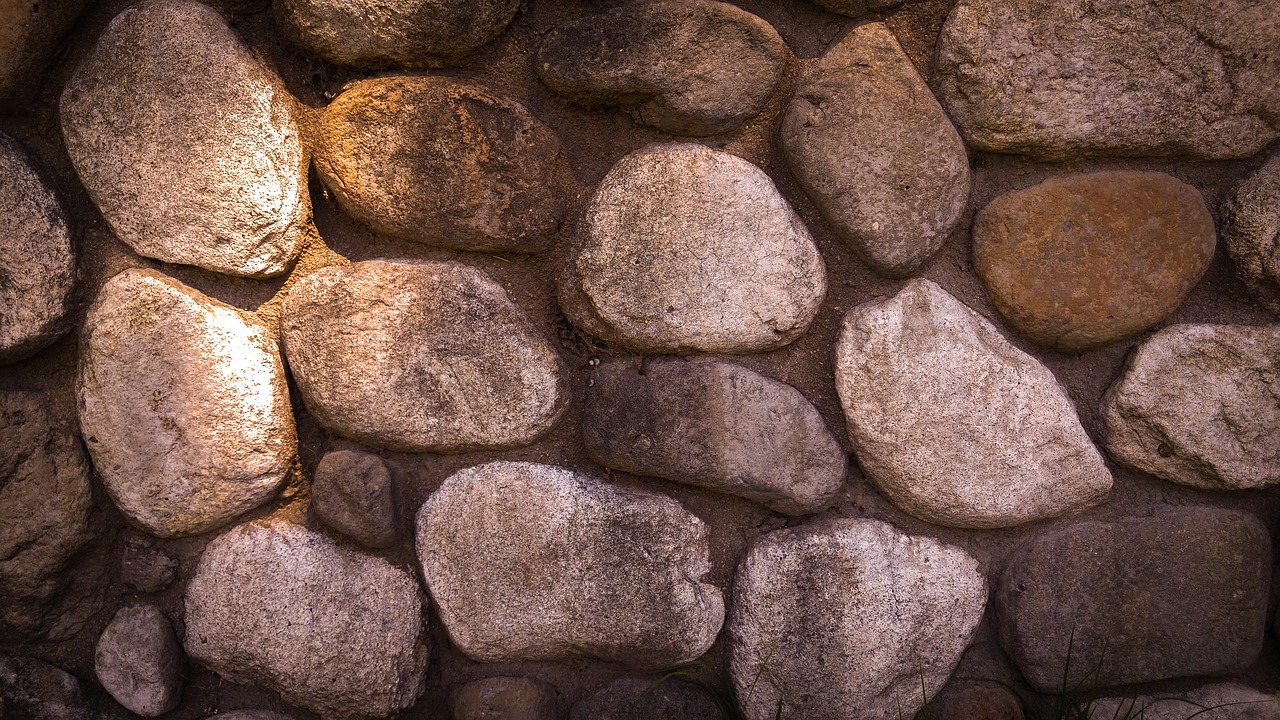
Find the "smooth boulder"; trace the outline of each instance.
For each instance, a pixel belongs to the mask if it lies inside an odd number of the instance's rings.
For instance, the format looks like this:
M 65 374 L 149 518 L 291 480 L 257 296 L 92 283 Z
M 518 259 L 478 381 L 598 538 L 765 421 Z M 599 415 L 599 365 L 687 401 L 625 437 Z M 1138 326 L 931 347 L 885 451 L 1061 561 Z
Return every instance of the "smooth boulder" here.
M 330 527 L 369 548 L 386 548 L 394 544 L 399 531 L 390 471 L 380 457 L 367 453 L 348 450 L 339 450 L 325 454 L 316 468 L 312 485 L 312 506 L 317 516 Z
M 1236 274 L 1250 292 L 1255 301 L 1280 317 L 1280 151 L 1276 151 L 1259 167 L 1244 177 L 1227 195 L 1221 207 L 1221 234 Z
M 137 605 L 120 609 L 103 631 L 96 645 L 94 668 L 99 682 L 115 700 L 131 712 L 146 717 L 154 717 L 174 710 L 179 705 L 183 683 L 181 674 L 182 652 L 169 621 L 155 605 Z

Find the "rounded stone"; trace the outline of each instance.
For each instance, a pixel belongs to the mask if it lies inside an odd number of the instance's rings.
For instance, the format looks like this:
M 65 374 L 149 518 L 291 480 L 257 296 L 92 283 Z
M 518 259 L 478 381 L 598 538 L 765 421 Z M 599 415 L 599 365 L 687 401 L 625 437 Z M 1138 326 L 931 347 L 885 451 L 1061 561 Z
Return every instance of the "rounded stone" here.
M 169 621 L 159 609 L 151 604 L 121 608 L 104 630 L 97 643 L 95 653 L 95 672 L 98 680 L 111 696 L 129 711 L 145 717 L 155 717 L 175 709 L 181 700 L 182 682 L 181 672 L 182 654 Z
M 281 321 L 285 352 L 292 374 L 308 410 L 325 428 L 367 444 L 407 452 L 451 452 L 527 445 L 548 431 L 562 415 L 564 403 L 559 359 L 546 339 L 497 283 L 475 268 L 455 262 L 408 262 L 375 260 L 321 269 L 297 282 L 284 303 Z
M 1201 686 L 1190 690 L 1158 695 L 1144 695 L 1125 697 L 1108 697 L 1095 700 L 1090 704 L 1084 720 L 1112 720 L 1119 718 L 1137 717 L 1141 720 L 1273 720 L 1280 715 L 1280 694 L 1264 692 L 1238 683 L 1225 682 Z
M 381 77 L 352 84 L 325 109 L 315 152 L 316 173 L 346 213 L 385 235 L 461 250 L 535 252 L 548 248 L 565 216 L 569 170 L 557 136 L 520 104 L 479 86 L 440 77 Z
M 929 700 L 927 720 L 1024 720 L 1025 716 L 1019 699 L 1013 692 L 1002 687 L 971 683 L 955 684 L 949 683 L 938 696 Z
M 973 234 L 974 267 L 999 311 L 1022 333 L 1040 345 L 1066 352 L 1078 352 L 1125 339 L 1154 326 L 1174 311 L 1209 267 L 1217 240 L 1213 221 L 1198 190 L 1162 172 L 1112 171 L 1054 177 L 1035 186 L 1002 195 L 980 211 L 975 219 Z
M 1222 206 L 1222 237 L 1237 275 L 1258 303 L 1280 317 L 1280 151 L 1275 151 L 1263 165 L 1245 177 L 1228 195 Z
M 378 456 L 354 451 L 340 450 L 325 454 L 316 468 L 312 486 L 313 508 L 319 518 L 332 528 L 366 546 L 373 548 L 385 548 L 393 545 L 399 533 L 392 489 L 391 475 L 385 463 Z
M 826 294 L 825 265 L 806 227 L 762 170 L 737 156 L 691 144 L 662 144 L 645 147 L 624 157 L 610 170 L 587 205 L 560 280 L 559 295 L 567 316 L 576 324 L 600 338 L 644 353 L 748 353 L 780 348 L 806 332 Z
M 540 682 L 524 677 L 490 677 L 468 683 L 458 691 L 453 700 L 453 720 L 556 720 L 554 689 Z

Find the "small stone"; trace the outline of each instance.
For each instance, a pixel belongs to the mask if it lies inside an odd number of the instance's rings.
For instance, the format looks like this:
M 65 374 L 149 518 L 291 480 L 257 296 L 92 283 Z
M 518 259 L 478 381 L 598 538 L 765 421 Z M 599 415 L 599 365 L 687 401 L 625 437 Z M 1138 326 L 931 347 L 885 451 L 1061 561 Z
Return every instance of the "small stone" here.
M 1280 317 L 1280 151 L 1277 151 L 1259 168 L 1244 178 L 1228 196 L 1222 207 L 1222 236 L 1237 275 L 1258 303 Z
M 2 717 L 18 720 L 102 720 L 111 716 L 99 712 L 89 700 L 80 681 L 59 668 L 34 658 L 11 656 L 0 656 L 0 712 Z
M 641 375 L 624 362 L 607 363 L 597 369 L 581 423 L 587 452 L 599 464 L 634 474 L 654 476 L 745 497 L 790 515 L 809 514 L 827 507 L 844 483 L 848 458 L 814 406 L 796 389 L 728 362 L 670 360 L 647 362 Z
M 1221 683 L 1199 687 L 1191 691 L 1155 696 L 1146 695 L 1134 697 L 1098 699 L 1091 704 L 1086 720 L 1112 720 L 1116 718 L 1138 717 L 1142 720 L 1230 720 L 1273 720 L 1280 716 L 1280 694 L 1266 693 L 1237 683 Z
M 628 109 L 636 121 L 675 135 L 706 136 L 728 132 L 760 113 L 783 77 L 790 51 L 775 29 L 761 18 L 729 4 L 710 0 L 640 0 L 572 20 L 546 34 L 539 49 L 536 64 L 540 78 L 555 92 L 575 102 L 588 105 L 619 105 Z
M 1255 660 L 1264 641 L 1272 550 L 1267 530 L 1256 517 L 1239 511 L 1205 507 L 1159 507 L 1146 517 L 1125 518 L 1122 522 L 1085 522 L 1041 534 L 1021 547 L 1009 558 L 996 594 L 1001 642 L 1028 682 L 1040 692 L 1062 693 L 1065 688 L 1110 686 L 1243 670 Z
M 355 451 L 340 450 L 327 453 L 316 468 L 313 484 L 313 508 L 319 518 L 332 528 L 366 546 L 373 548 L 391 547 L 398 535 L 398 525 L 393 495 L 390 471 L 379 456 Z
M 452 262 L 373 261 L 323 268 L 299 281 L 285 301 L 281 321 L 284 346 L 291 371 L 310 413 L 327 429 L 367 444 L 407 452 L 453 452 L 527 445 L 551 429 L 564 410 L 560 362 L 550 344 L 499 284 L 474 267 Z
M 999 311 L 1022 333 L 1040 345 L 1067 352 L 1083 351 L 1131 337 L 1157 324 L 1174 311 L 1206 271 L 1213 257 L 1217 237 L 1212 219 L 1198 190 L 1160 172 L 1112 171 L 1054 177 L 1032 187 L 1004 194 L 982 209 L 975 218 L 973 233 L 974 267 Z
M 422 243 L 464 250 L 538 252 L 548 248 L 566 213 L 565 185 L 571 175 L 557 136 L 520 104 L 479 87 L 446 78 L 417 76 L 369 79 L 349 86 L 324 112 L 314 159 L 318 176 L 346 213 L 381 233 Z
M 1034 358 L 1011 345 L 987 320 L 928 280 L 911 280 L 895 298 L 860 305 L 848 313 L 836 350 L 836 381 L 857 458 L 868 478 L 898 508 L 933 523 L 968 528 L 1007 527 L 1081 510 L 1104 501 L 1112 485 L 1111 474 L 1080 422 L 1073 404 L 1050 370 Z
M 149 541 L 141 537 L 126 539 L 121 559 L 121 580 L 133 591 L 141 593 L 156 593 L 168 588 L 175 580 L 179 566 L 178 561 L 168 553 L 160 549 L 151 547 Z
M 471 682 L 462 687 L 454 698 L 453 707 L 453 720 L 556 720 L 554 690 L 542 683 L 523 677 L 492 677 Z
M 17 114 L 26 111 L 47 75 L 46 67 L 59 48 L 59 41 L 71 27 L 86 4 L 88 0 L 6 0 L 0 11 L 0 115 Z M 11 172 L 0 167 L 0 178 L 8 178 Z M 0 233 L 0 237 L 6 237 L 9 233 Z
M 819 720 L 896 720 L 911 716 L 946 683 L 981 620 L 987 600 L 987 585 L 976 560 L 960 549 L 923 537 L 908 536 L 881 521 L 841 519 L 827 524 L 776 531 L 758 540 L 738 567 L 728 630 L 728 668 L 748 717 L 757 720 L 774 718 L 781 702 L 782 716 Z
M 721 720 L 723 717 L 709 693 L 694 683 L 675 678 L 619 678 L 574 706 L 569 720 Z
M 186 590 L 186 652 L 230 682 L 257 684 L 279 693 L 286 701 L 329 719 L 385 718 L 413 705 L 422 690 L 428 649 L 419 641 L 425 630 L 422 598 L 415 578 L 381 559 L 338 547 L 322 535 L 281 521 L 260 525 L 241 525 L 209 543 Z
M 972 683 L 965 683 L 960 685 L 948 684 L 938 696 L 930 699 L 927 707 L 928 713 L 922 720 L 1024 720 L 1024 713 L 1020 702 L 1016 695 L 1004 688 Z M 1109 716 L 1107 720 L 1118 720 Z
M 1119 0 L 1099 3 L 1082 0 L 963 0 L 952 10 L 941 31 L 934 59 L 933 86 L 970 146 L 979 151 L 1019 153 L 1043 160 L 1070 160 L 1090 156 L 1174 157 L 1201 160 L 1244 158 L 1259 152 L 1280 135 L 1280 87 L 1274 82 L 1280 71 L 1280 15 L 1270 3 L 1253 0 L 1222 0 L 1218 2 L 1158 2 Z
M 68 153 L 85 188 L 116 236 L 139 255 L 237 276 L 268 277 L 284 273 L 297 256 L 310 213 L 304 157 L 294 116 L 296 103 L 276 76 L 266 69 L 216 11 L 195 0 L 148 0 L 123 10 L 111 22 L 67 84 L 61 96 L 60 119 Z
M 1227 490 L 1265 487 L 1280 483 L 1280 343 L 1280 326 L 1176 325 L 1157 332 L 1132 354 L 1122 375 L 1103 398 L 1107 450 L 1118 462 L 1172 482 L 1208 490 Z
M 336 64 L 360 68 L 396 67 L 418 69 L 454 64 L 467 55 L 498 37 L 511 21 L 522 4 L 521 0 L 349 0 L 337 3 L 324 0 L 283 0 L 275 4 L 277 24 L 285 35 L 302 48 Z
M 152 270 L 129 269 L 106 281 L 88 312 L 82 334 L 78 389 L 81 430 L 96 468 L 114 502 L 127 517 L 155 536 L 168 537 L 199 534 L 214 529 L 273 498 L 293 463 L 297 445 L 289 395 L 277 344 L 264 327 L 246 320 L 239 311 Z
M 168 620 L 160 610 L 151 604 L 120 608 L 99 638 L 95 653 L 95 672 L 99 682 L 115 700 L 131 712 L 147 717 L 153 717 L 174 710 L 180 701 L 182 688 L 181 666 L 182 660 L 181 650 Z
M 747 353 L 780 348 L 806 332 L 826 294 L 826 274 L 822 259 L 806 227 L 763 171 L 739 157 L 693 144 L 654 144 L 627 155 L 610 170 L 589 202 L 560 279 L 559 298 L 569 319 L 590 333 L 643 353 Z
M 710 571 L 707 526 L 672 499 L 660 494 L 623 489 L 562 468 L 531 463 L 493 462 L 456 472 L 424 503 L 417 517 L 417 553 L 429 591 L 452 642 L 470 658 L 482 662 L 562 661 L 582 657 L 614 662 L 639 670 L 665 669 L 699 658 L 713 643 L 724 619 L 721 590 L 700 580 Z
M 797 180 L 843 240 L 878 273 L 892 278 L 913 275 L 941 248 L 967 207 L 971 179 L 967 151 L 957 132 L 890 30 L 882 22 L 856 26 L 815 64 L 807 67 L 785 116 L 781 133 L 781 147 Z

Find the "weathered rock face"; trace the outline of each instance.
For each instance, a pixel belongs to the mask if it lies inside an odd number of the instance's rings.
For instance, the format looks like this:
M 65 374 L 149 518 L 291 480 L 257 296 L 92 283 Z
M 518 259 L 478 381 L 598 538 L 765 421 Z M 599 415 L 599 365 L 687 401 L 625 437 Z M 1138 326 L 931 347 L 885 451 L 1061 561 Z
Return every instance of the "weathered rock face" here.
M 1222 236 L 1237 275 L 1250 291 L 1257 302 L 1275 314 L 1280 316 L 1280 152 L 1274 152 L 1263 166 L 1247 176 L 1228 196 L 1222 207 Z
M 0 115 L 15 114 L 26 110 L 34 94 L 38 91 L 45 66 L 57 49 L 57 42 L 71 26 L 86 4 L 86 0 L 9 0 L 0 6 Z M 2 170 L 0 178 L 10 174 L 7 170 Z
M 63 90 L 60 117 L 67 150 L 84 186 L 118 238 L 140 255 L 238 276 L 267 277 L 283 273 L 296 256 L 310 213 L 303 154 L 294 117 L 295 101 L 214 10 L 194 0 L 148 0 L 119 13 Z
M 955 129 L 889 29 L 880 22 L 856 26 L 815 64 L 806 68 L 784 120 L 780 143 L 796 178 L 840 236 L 875 272 L 895 278 L 914 274 L 942 246 L 966 208 L 970 186 L 970 172 L 966 149 Z
M 315 159 L 317 174 L 347 213 L 384 234 L 429 244 L 467 250 L 535 252 L 548 248 L 563 218 L 569 170 L 556 135 L 518 103 L 479 87 L 440 77 L 390 77 L 359 82 L 346 89 L 324 112 Z
M 285 302 L 281 322 L 285 350 L 292 374 L 311 414 L 326 428 L 364 443 L 409 452 L 445 452 L 526 445 L 552 428 L 564 409 L 559 364 L 552 347 L 501 287 L 481 271 L 462 264 L 369 261 L 320 270 L 298 282 Z
M 180 648 L 168 620 L 160 610 L 151 604 L 123 608 L 117 612 L 98 640 L 95 653 L 95 670 L 98 680 L 113 698 L 131 712 L 147 717 L 154 717 L 175 709 L 180 701 L 182 688 L 181 667 L 182 657 Z
M 535 61 L 540 78 L 554 91 L 578 103 L 620 105 L 629 109 L 636 121 L 675 135 L 704 136 L 728 132 L 760 112 L 784 75 L 789 49 L 773 27 L 757 16 L 726 3 L 709 0 L 637 0 L 600 13 L 577 18 L 545 35 Z
M 1280 483 L 1280 353 L 1280 326 L 1176 325 L 1156 333 L 1133 353 L 1122 376 L 1103 399 L 1107 451 L 1119 462 L 1173 482 L 1209 490 L 1256 488 Z
M 1220 683 L 1205 686 L 1183 693 L 1175 693 L 1175 697 L 1150 695 L 1121 698 L 1100 698 L 1092 704 L 1087 720 L 1108 720 L 1130 716 L 1138 716 L 1145 720 L 1185 720 L 1190 717 L 1212 720 L 1270 720 L 1280 715 L 1280 695 L 1267 693 L 1237 683 Z
M 340 450 L 325 454 L 317 466 L 312 484 L 313 508 L 319 518 L 332 528 L 368 547 L 383 548 L 391 546 L 398 536 L 398 524 L 392 489 L 391 475 L 385 463 L 378 456 L 354 451 Z
M 454 697 L 453 706 L 453 719 L 458 720 L 557 720 L 553 689 L 544 684 L 525 677 L 491 677 L 469 683 L 462 687 Z
M 49 398 L 36 392 L 2 392 L 0 400 L 0 502 L 0 636 L 15 640 L 48 639 L 61 641 L 78 630 L 75 614 L 64 619 L 64 614 L 87 599 L 62 596 L 71 584 L 68 564 L 93 537 L 89 519 L 93 505 L 89 467 L 81 445 L 66 423 L 55 420 L 48 411 Z
M 43 181 L 22 150 L 12 139 L 0 132 L 0 204 L 5 210 L 0 216 L 0 236 L 3 240 L 4 253 L 0 253 L 0 350 L 0 364 L 28 357 L 54 341 L 70 328 L 70 313 L 76 281 L 76 259 L 66 218 L 52 188 Z
M 262 326 L 248 322 L 240 312 L 152 270 L 129 269 L 108 280 L 88 312 L 82 333 L 78 391 L 81 431 L 107 491 L 124 514 L 152 534 L 163 537 L 196 534 L 212 530 L 272 498 L 292 465 L 297 444 L 284 370 L 275 341 Z
M 159 592 L 169 587 L 176 578 L 179 567 L 178 560 L 163 550 L 152 547 L 139 533 L 139 537 L 126 538 L 121 558 L 120 578 L 131 592 L 148 593 Z
M 612 168 L 589 201 L 560 283 L 560 298 L 568 318 L 596 336 L 645 352 L 745 353 L 779 348 L 806 331 L 826 294 L 825 267 L 807 229 L 764 172 L 741 158 L 693 144 L 665 144 L 646 147 L 627 155 Z
M 827 506 L 844 484 L 848 458 L 812 404 L 794 388 L 728 362 L 670 360 L 646 363 L 643 375 L 624 362 L 605 363 L 596 374 L 583 419 L 583 436 L 588 454 L 599 464 L 636 474 L 655 476 L 749 498 L 783 513 L 795 515 L 817 512 Z
M 737 569 L 728 638 L 729 671 L 752 720 L 772 719 L 781 701 L 783 715 L 818 720 L 892 720 L 912 716 L 922 705 L 921 685 L 930 697 L 941 688 L 957 664 L 984 612 L 988 589 L 974 559 L 962 550 L 927 538 L 907 536 L 886 523 L 872 520 L 838 520 L 833 523 L 772 532 L 757 542 Z
M 414 577 L 380 559 L 341 548 L 319 534 L 282 521 L 268 524 L 239 526 L 209 544 L 186 590 L 186 652 L 231 682 L 258 684 L 279 693 L 288 702 L 328 718 L 384 718 L 412 705 L 421 693 L 428 649 L 418 641 L 425 627 L 421 594 Z
M 928 280 L 913 280 L 893 299 L 861 305 L 848 312 L 836 350 L 836 381 L 857 457 L 868 478 L 900 509 L 934 523 L 969 528 L 1005 527 L 1075 511 L 1100 503 L 1111 489 L 1111 474 L 1084 430 L 1066 393 L 1046 366 L 1009 344 L 988 321 Z
M 333 63 L 362 68 L 386 67 L 427 68 L 456 63 L 466 55 L 498 37 L 510 22 L 521 5 L 520 0 L 397 0 L 390 2 L 367 0 L 345 0 L 339 3 L 320 0 L 283 0 L 274 4 L 278 26 L 300 47 Z
M 1087 681 L 1091 688 L 1242 670 L 1256 658 L 1264 640 L 1272 549 L 1265 526 L 1249 513 L 1206 507 L 1177 508 L 1165 507 L 1148 516 L 1116 523 L 1086 522 L 1042 534 L 1020 548 L 1009 559 L 996 594 L 1001 642 L 1024 676 L 1037 690 L 1054 693 Z
M 1056 177 L 997 198 L 978 213 L 973 228 L 974 267 L 999 311 L 1026 336 L 1042 345 L 1071 353 L 1125 339 L 1153 326 L 1173 312 L 1209 267 L 1217 240 L 1213 221 L 1198 190 L 1162 173 L 1114 171 Z
M 10 656 L 0 656 L 0 709 L 6 713 L 5 717 L 38 720 L 99 720 L 110 715 L 101 714 L 88 698 L 79 680 L 59 668 L 34 658 Z
M 417 552 L 426 583 L 452 641 L 468 656 L 481 662 L 507 662 L 592 657 L 643 670 L 668 668 L 701 656 L 715 640 L 724 616 L 720 590 L 699 580 L 709 571 L 707 530 L 705 524 L 667 496 L 618 488 L 566 469 L 531 463 L 493 462 L 454 473 L 423 505 L 417 517 Z
M 620 678 L 574 706 L 569 720 L 675 720 L 721 720 L 723 716 L 707 692 L 693 683 L 675 678 L 662 679 L 658 677 L 640 678 Z
M 1052 161 L 1092 155 L 1133 156 L 1169 156 L 1206 160 L 1249 157 L 1275 139 L 1280 121 L 1280 90 L 1273 81 L 1280 69 L 1280 54 L 1274 50 L 1280 35 L 1280 17 L 1268 3 L 1236 0 L 1208 3 L 1185 0 L 1157 3 L 1136 0 L 1094 3 L 1079 0 L 962 0 L 952 11 L 941 31 L 934 61 L 934 85 L 941 101 L 969 144 L 977 150 L 1018 153 Z

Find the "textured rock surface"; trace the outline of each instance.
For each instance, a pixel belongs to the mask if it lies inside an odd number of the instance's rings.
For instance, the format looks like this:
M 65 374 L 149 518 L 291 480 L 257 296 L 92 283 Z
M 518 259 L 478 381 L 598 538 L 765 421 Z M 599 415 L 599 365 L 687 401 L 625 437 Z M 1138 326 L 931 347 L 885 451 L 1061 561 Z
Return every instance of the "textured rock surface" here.
M 939 695 L 929 700 L 927 717 L 920 720 L 1024 720 L 1024 713 L 1017 695 L 1004 687 L 971 683 L 960 684 L 949 683 Z M 1109 716 L 1108 720 L 1118 720 Z
M 1102 698 L 1095 701 L 1086 720 L 1109 720 L 1139 713 L 1142 720 L 1185 720 L 1190 717 L 1207 720 L 1272 720 L 1280 715 L 1280 694 L 1266 693 L 1237 683 L 1219 683 L 1184 692 L 1154 696 L 1149 695 L 1123 698 Z
M 1065 680 L 1068 689 L 1083 681 L 1097 687 L 1228 672 L 1244 668 L 1256 659 L 1264 640 L 1272 549 L 1266 528 L 1254 516 L 1238 511 L 1204 507 L 1163 507 L 1146 517 L 1133 517 L 1117 523 L 1085 522 L 1044 533 L 1021 547 L 1007 560 L 996 594 L 1001 642 L 1024 676 L 1038 691 L 1059 693 Z
M 668 668 L 701 656 L 715 640 L 724 616 L 720 590 L 699 580 L 709 571 L 707 530 L 705 524 L 665 495 L 621 489 L 566 469 L 531 463 L 493 462 L 454 473 L 423 505 L 417 517 L 417 552 L 426 583 L 452 641 L 468 656 L 481 662 L 599 658 L 642 670 Z
M 131 592 L 150 593 L 159 592 L 169 587 L 176 578 L 179 567 L 179 563 L 173 556 L 161 549 L 152 547 L 150 541 L 140 534 L 126 538 L 121 557 L 120 579 Z
M 34 658 L 10 656 L 0 656 L 0 710 L 5 713 L 3 717 L 24 720 L 98 720 L 111 716 L 100 713 L 89 700 L 79 680 L 59 668 Z
M 1276 315 L 1280 315 L 1280 150 L 1272 154 L 1266 163 L 1243 179 L 1223 203 L 1221 233 L 1237 275 L 1250 291 L 1256 301 Z
M 1136 0 L 1095 3 L 1077 0 L 962 0 L 952 11 L 941 32 L 934 61 L 934 84 L 940 99 L 970 145 L 977 150 L 1020 153 L 1047 160 L 1065 160 L 1087 155 L 1171 156 L 1205 160 L 1249 157 L 1275 139 L 1280 121 L 1280 87 L 1273 81 L 1280 69 L 1280 55 L 1275 49 L 1280 33 L 1280 17 L 1269 3 L 1246 0 L 1149 2 Z
M 786 114 L 780 142 L 793 174 L 840 236 L 879 274 L 896 277 L 914 274 L 943 244 L 966 208 L 970 187 L 970 171 L 966 149 L 956 130 L 888 28 L 879 22 L 856 26 L 815 64 L 806 68 Z
M 304 158 L 294 117 L 295 101 L 214 10 L 194 0 L 149 0 L 123 10 L 109 25 L 62 92 L 60 117 L 67 150 L 86 189 L 116 236 L 140 255 L 239 276 L 265 277 L 283 273 L 299 252 L 299 244 L 310 215 Z
M 969 528 L 1005 527 L 1076 511 L 1102 502 L 1111 488 L 1111 475 L 1078 419 L 1075 408 L 1052 373 L 1040 362 L 1009 344 L 988 321 L 928 280 L 913 280 L 893 299 L 859 305 L 848 313 L 836 350 L 836 382 L 859 463 L 870 480 L 900 509 L 934 523 Z
M 324 112 L 315 159 L 317 174 L 347 213 L 384 234 L 430 244 L 466 250 L 534 252 L 546 249 L 564 217 L 568 168 L 556 135 L 518 103 L 478 86 L 439 77 L 392 77 L 363 81 L 348 87 Z
M 826 293 L 826 269 L 807 229 L 765 173 L 740 157 L 690 144 L 664 144 L 645 147 L 626 156 L 612 168 L 588 203 L 560 283 L 560 298 L 568 318 L 596 336 L 640 351 L 744 353 L 779 348 L 806 331 Z
M 280 693 L 285 700 L 327 718 L 383 718 L 413 704 L 422 689 L 428 649 L 418 641 L 425 625 L 421 595 L 414 577 L 378 558 L 340 548 L 319 534 L 278 520 L 267 525 L 242 525 L 210 542 L 186 591 L 186 652 L 231 682 L 258 684 Z
M 911 0 L 811 0 L 816 4 L 830 11 L 852 17 L 861 17 L 870 13 L 888 10 Z
M 321 0 L 284 0 L 274 4 L 279 27 L 302 48 L 336 64 L 367 68 L 391 66 L 411 68 L 425 68 L 451 64 L 499 36 L 521 6 L 520 0 L 395 0 L 391 2 L 368 0 L 344 0 L 340 3 Z
M 1035 186 L 1002 195 L 980 211 L 975 219 L 973 233 L 974 267 L 999 311 L 1024 334 L 1041 345 L 1069 352 L 1084 350 L 1127 338 L 1155 325 L 1173 312 L 1209 267 L 1217 240 L 1213 221 L 1198 190 L 1162 173 L 1114 171 L 1054 177 Z
M 1136 349 L 1122 375 L 1103 398 L 1107 451 L 1119 462 L 1173 482 L 1211 490 L 1224 490 L 1263 487 L 1280 483 L 1280 353 L 1280 326 L 1175 325 L 1158 332 Z
M 468 683 L 460 689 L 454 699 L 453 708 L 453 720 L 556 720 L 554 690 L 544 684 L 525 677 L 491 677 Z
M 312 484 L 313 508 L 319 518 L 332 528 L 366 546 L 374 548 L 390 547 L 398 536 L 398 526 L 390 472 L 385 463 L 378 456 L 355 451 L 340 450 L 325 454 L 317 466 Z
M 76 281 L 76 258 L 66 217 L 51 187 L 43 181 L 21 148 L 9 137 L 0 132 L 0 206 L 6 211 L 0 214 L 0 236 L 3 240 L 3 251 L 0 255 L 0 364 L 24 358 L 50 344 L 70 328 L 70 313 Z
M 760 112 L 782 78 L 790 52 L 776 30 L 763 19 L 731 5 L 711 0 L 638 0 L 592 15 L 579 17 L 551 31 L 543 39 L 535 63 L 541 78 L 552 90 L 578 103 L 618 105 L 628 108 L 636 121 L 675 135 L 704 136 L 731 131 Z
M 500 286 L 479 270 L 462 264 L 370 261 L 325 268 L 299 281 L 285 301 L 281 332 L 290 369 L 311 414 L 326 428 L 362 442 L 408 452 L 445 452 L 526 445 L 550 429 L 564 410 L 559 362 L 549 343 Z
M 133 713 L 147 717 L 153 717 L 176 709 L 182 690 L 181 665 L 182 659 L 181 650 L 168 620 L 160 610 L 152 605 L 139 605 L 120 609 L 99 637 L 95 652 L 95 670 L 99 683 L 123 706 Z
M 46 65 L 58 48 L 58 41 L 71 26 L 86 4 L 86 0 L 8 0 L 0 6 L 0 115 L 22 112 L 27 109 L 34 94 L 39 90 Z M 8 175 L 8 171 L 0 171 L 0 178 Z
M 962 550 L 926 538 L 907 536 L 886 523 L 872 520 L 839 520 L 829 524 L 777 531 L 758 540 L 738 567 L 728 631 L 728 669 L 752 720 L 772 719 L 781 700 L 784 715 L 815 720 L 895 720 L 913 715 L 922 705 L 921 689 L 931 696 L 941 688 L 957 664 L 984 612 L 988 588 L 975 560 Z M 746 694 L 759 673 L 759 681 L 748 701 Z
M 152 534 L 164 537 L 202 533 L 220 526 L 273 497 L 293 462 L 297 444 L 284 370 L 275 341 L 262 326 L 248 322 L 238 311 L 151 270 L 129 269 L 111 278 L 102 288 L 87 315 L 81 339 L 78 393 L 81 431 L 107 491 L 124 514 Z
M 783 513 L 796 515 L 816 512 L 829 505 L 844 483 L 848 458 L 812 404 L 800 392 L 789 386 L 727 362 L 667 360 L 646 363 L 643 374 L 624 361 L 600 366 L 583 415 L 583 436 L 588 454 L 599 464 L 636 474 L 655 476 L 753 499 Z
M 696 684 L 672 677 L 659 683 L 660 677 L 638 678 L 617 679 L 573 707 L 569 720 L 692 720 L 719 720 L 723 718 L 709 694 Z

